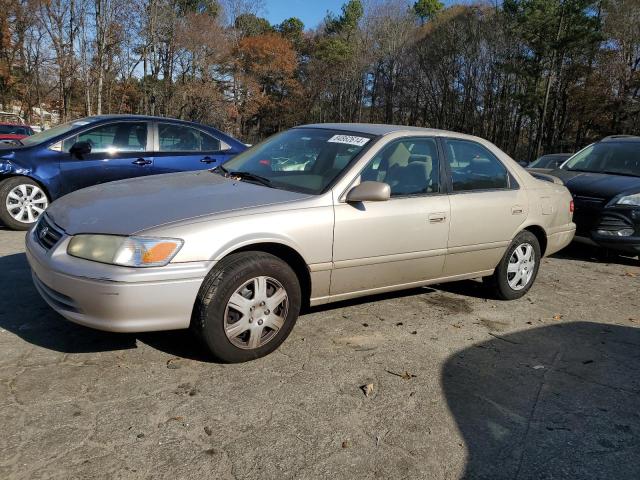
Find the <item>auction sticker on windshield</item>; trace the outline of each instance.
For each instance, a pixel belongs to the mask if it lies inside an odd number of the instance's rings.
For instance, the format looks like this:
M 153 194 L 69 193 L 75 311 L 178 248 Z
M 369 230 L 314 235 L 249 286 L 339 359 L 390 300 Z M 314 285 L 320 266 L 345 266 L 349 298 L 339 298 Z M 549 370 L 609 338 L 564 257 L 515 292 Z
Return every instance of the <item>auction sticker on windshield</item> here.
M 370 139 L 368 138 L 355 136 L 345 135 L 335 135 L 329 139 L 327 143 L 337 143 L 353 145 L 360 146 L 364 146 Z

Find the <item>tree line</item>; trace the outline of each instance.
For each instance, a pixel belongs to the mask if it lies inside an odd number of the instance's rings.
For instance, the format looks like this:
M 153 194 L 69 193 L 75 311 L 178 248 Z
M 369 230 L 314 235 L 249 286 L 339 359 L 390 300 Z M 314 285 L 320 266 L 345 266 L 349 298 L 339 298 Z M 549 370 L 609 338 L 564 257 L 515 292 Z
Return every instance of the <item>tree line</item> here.
M 30 123 L 40 123 L 35 106 L 58 112 L 62 121 L 93 114 L 130 113 L 169 116 L 212 124 L 251 143 L 290 126 L 311 122 L 368 122 L 405 124 L 454 130 L 486 137 L 518 159 L 531 160 L 541 153 L 572 151 L 607 134 L 640 134 L 640 0 L 504 0 L 500 3 L 455 4 L 446 8 L 437 0 L 347 0 L 339 12 L 330 12 L 319 26 L 310 30 L 295 16 L 275 26 L 261 16 L 265 5 L 257 0 L 0 0 L 0 105 L 18 105 Z

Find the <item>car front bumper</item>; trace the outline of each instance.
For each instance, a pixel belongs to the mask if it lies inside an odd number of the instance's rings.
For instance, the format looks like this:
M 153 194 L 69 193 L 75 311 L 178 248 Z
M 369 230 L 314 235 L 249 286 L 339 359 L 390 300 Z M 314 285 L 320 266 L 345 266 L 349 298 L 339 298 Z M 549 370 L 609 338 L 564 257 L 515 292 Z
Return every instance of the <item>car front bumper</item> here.
M 640 207 L 614 204 L 602 198 L 574 195 L 575 208 L 574 221 L 577 225 L 575 241 L 633 255 L 640 255 Z
M 64 236 L 49 251 L 36 241 L 33 230 L 26 235 L 26 254 L 31 269 L 35 287 L 46 302 L 57 312 L 70 321 L 97 329 L 116 332 L 137 332 L 167 330 L 188 328 L 198 291 L 213 262 L 194 262 L 179 264 L 170 264 L 165 267 L 137 269 L 102 264 L 69 256 L 66 252 L 70 237 Z

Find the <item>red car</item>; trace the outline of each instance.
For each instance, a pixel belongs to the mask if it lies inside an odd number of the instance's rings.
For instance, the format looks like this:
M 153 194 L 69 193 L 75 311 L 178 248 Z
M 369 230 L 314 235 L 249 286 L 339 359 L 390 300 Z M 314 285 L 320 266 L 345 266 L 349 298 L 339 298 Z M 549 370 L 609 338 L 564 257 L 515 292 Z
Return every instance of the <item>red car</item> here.
M 12 142 L 13 141 L 20 140 L 28 136 L 34 135 L 34 132 L 30 126 L 26 125 L 19 124 L 13 123 L 0 123 L 0 143 Z

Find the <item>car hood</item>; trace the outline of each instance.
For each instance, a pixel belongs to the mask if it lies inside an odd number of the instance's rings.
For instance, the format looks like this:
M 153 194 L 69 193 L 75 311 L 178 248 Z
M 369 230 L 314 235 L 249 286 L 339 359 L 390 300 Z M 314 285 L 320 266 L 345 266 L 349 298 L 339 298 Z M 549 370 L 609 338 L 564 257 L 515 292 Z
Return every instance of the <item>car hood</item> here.
M 549 173 L 549 174 L 561 179 L 565 185 L 573 195 L 600 198 L 609 201 L 621 193 L 640 191 L 640 177 L 625 176 L 619 175 L 572 171 L 560 169 L 556 169 Z
M 310 195 L 270 188 L 246 182 L 232 180 L 208 171 L 169 174 L 130 179 L 87 188 L 69 194 L 54 202 L 47 210 L 47 214 L 53 222 L 71 235 L 87 233 L 129 235 L 162 225 L 205 216 L 239 211 L 251 208 L 290 202 L 306 198 Z

